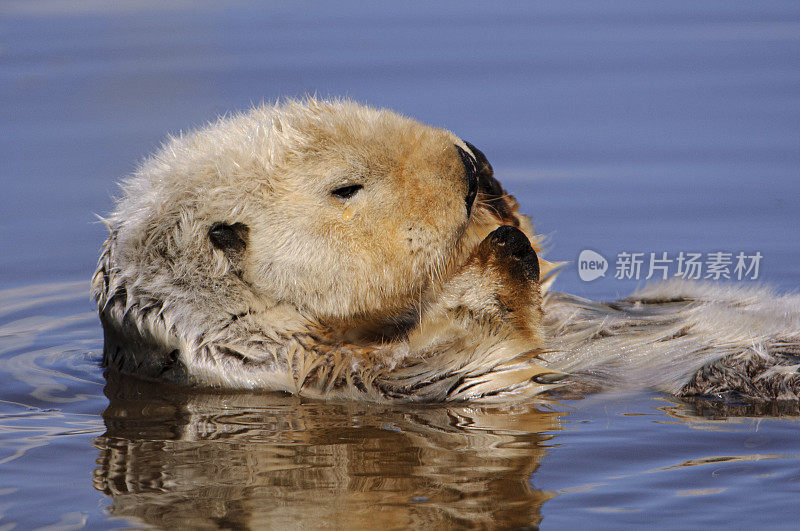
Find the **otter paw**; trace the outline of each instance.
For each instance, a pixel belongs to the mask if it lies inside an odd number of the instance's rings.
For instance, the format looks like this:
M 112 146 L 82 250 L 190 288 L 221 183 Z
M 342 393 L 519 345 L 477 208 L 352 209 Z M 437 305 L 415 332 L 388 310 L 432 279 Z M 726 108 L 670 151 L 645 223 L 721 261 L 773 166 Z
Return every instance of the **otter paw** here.
M 498 266 L 506 270 L 512 277 L 523 278 L 530 282 L 538 282 L 540 273 L 538 257 L 526 235 L 518 228 L 507 225 L 503 225 L 488 235 L 480 247 L 487 246 L 489 252 L 493 253 Z
M 539 339 L 542 316 L 538 258 L 526 235 L 520 229 L 506 225 L 498 228 L 485 237 L 475 249 L 466 264 L 448 283 L 433 315 L 440 315 L 443 311 L 449 320 L 460 322 L 467 327 L 486 327 L 494 333 L 504 330 L 514 336 L 525 339 Z

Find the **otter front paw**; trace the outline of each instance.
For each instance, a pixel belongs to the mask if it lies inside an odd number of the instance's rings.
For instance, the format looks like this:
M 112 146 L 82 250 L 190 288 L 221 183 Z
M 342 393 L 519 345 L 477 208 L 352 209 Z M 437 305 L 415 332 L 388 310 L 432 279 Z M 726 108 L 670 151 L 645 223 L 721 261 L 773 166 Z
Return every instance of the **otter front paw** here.
M 541 300 L 539 285 L 539 263 L 538 258 L 526 235 L 515 227 L 504 225 L 491 232 L 476 248 L 461 270 L 446 285 L 438 310 L 467 326 L 479 325 L 488 326 L 493 330 L 506 329 L 529 339 L 541 337 L 539 330 L 542 319 Z
M 507 276 L 512 283 L 521 281 L 530 282 L 539 282 L 539 260 L 528 238 L 522 231 L 515 227 L 504 225 L 489 234 L 479 246 L 478 252 L 486 255 L 488 260 L 493 260 L 495 266 L 499 273 Z

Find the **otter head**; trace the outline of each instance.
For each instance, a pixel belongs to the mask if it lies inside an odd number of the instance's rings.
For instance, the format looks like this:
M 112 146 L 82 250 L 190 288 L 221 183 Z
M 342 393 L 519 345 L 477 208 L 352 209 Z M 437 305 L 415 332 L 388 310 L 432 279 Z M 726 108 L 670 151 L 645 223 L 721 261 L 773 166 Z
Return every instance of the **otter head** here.
M 116 258 L 130 278 L 128 283 L 165 291 L 155 297 L 171 297 L 176 290 L 195 300 L 213 299 L 224 305 L 242 295 L 269 305 L 290 304 L 312 318 L 377 318 L 404 310 L 458 266 L 480 185 L 482 155 L 448 131 L 429 127 L 387 111 L 369 108 L 352 103 L 308 101 L 254 109 L 249 113 L 226 118 L 198 132 L 170 140 L 125 186 L 125 195 L 110 222 L 117 242 Z
M 288 301 L 318 316 L 344 317 L 394 312 L 406 306 L 415 295 L 425 291 L 452 267 L 453 252 L 467 225 L 477 190 L 477 164 L 462 142 L 446 131 L 430 128 L 387 112 L 344 105 L 319 107 L 295 127 L 303 131 L 303 139 L 275 164 L 268 192 L 249 198 L 247 211 L 237 218 L 251 228 L 244 277 L 258 292 L 277 300 Z

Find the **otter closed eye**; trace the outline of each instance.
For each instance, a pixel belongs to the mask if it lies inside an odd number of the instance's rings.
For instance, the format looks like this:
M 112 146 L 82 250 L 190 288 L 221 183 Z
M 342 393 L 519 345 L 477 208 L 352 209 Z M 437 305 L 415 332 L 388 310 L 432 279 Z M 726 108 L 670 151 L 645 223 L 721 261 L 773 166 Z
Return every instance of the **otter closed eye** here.
M 359 191 L 363 189 L 363 185 L 355 184 L 357 185 L 350 185 L 335 189 L 330 193 L 340 199 L 348 199 L 352 197 Z

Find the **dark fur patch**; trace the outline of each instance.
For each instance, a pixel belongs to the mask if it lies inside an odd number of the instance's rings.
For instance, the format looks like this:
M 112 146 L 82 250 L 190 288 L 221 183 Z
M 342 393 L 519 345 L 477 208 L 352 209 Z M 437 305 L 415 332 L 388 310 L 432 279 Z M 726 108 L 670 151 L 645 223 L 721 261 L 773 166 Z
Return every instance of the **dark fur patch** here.
M 180 351 L 176 349 L 170 352 L 164 359 L 164 363 L 159 377 L 163 377 L 168 371 L 175 369 L 179 362 Z
M 245 224 L 239 222 L 230 224 L 220 222 L 213 225 L 210 229 L 208 234 L 213 245 L 219 249 L 226 252 L 241 253 L 246 249 L 249 229 Z
M 770 369 L 776 366 L 792 366 L 798 364 L 798 357 L 792 352 L 772 352 L 774 359 L 768 360 L 756 355 L 744 356 L 728 356 L 705 366 L 695 373 L 691 379 L 679 392 L 679 396 L 728 395 L 739 395 L 762 400 L 775 400 L 787 393 L 800 395 L 800 374 L 796 373 L 787 377 L 780 374 L 769 373 Z

